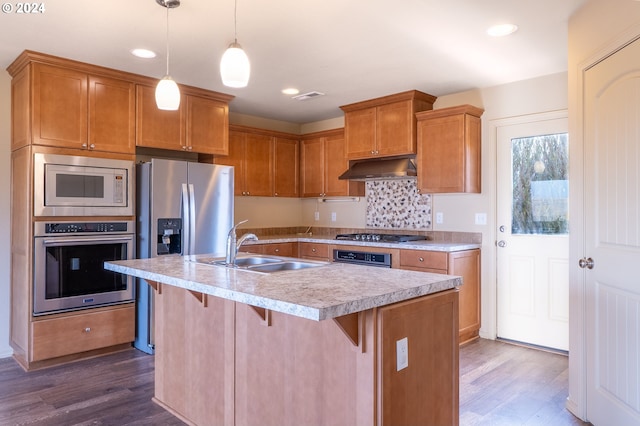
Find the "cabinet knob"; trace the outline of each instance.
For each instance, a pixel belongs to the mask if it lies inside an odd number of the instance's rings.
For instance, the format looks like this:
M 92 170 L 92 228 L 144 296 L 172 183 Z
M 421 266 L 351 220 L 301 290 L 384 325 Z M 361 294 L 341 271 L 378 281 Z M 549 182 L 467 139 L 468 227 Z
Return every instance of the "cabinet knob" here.
M 278 196 L 278 193 L 276 192 L 273 194 L 276 196 Z
M 85 333 L 89 333 L 91 330 L 91 328 L 90 327 L 86 327 L 84 330 Z
M 316 252 L 316 248 L 312 248 L 312 250 L 311 251 L 315 253 Z
M 93 150 L 94 148 L 95 150 L 95 144 L 91 143 L 93 144 L 90 144 L 89 149 Z
M 188 151 L 192 151 L 192 147 L 190 146 L 188 146 L 187 149 Z
M 419 257 L 419 259 L 417 259 L 421 262 L 424 262 L 424 258 L 423 257 Z
M 87 143 L 84 143 L 80 146 L 82 146 L 82 148 L 87 148 Z
M 273 251 L 276 253 L 277 253 L 281 250 L 278 248 L 277 248 Z

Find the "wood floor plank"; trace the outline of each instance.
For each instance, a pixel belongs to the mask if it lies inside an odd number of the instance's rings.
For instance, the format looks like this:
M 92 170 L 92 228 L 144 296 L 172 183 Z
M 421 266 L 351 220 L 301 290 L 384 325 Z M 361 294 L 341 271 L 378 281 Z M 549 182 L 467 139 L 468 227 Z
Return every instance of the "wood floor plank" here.
M 0 359 L 0 425 L 62 426 L 75 425 L 185 425 L 181 421 L 153 402 L 153 357 L 131 348 L 131 350 L 57 367 L 25 373 L 12 358 Z M 589 425 L 572 416 L 564 407 L 568 391 L 568 360 L 565 356 L 517 346 L 505 343 L 481 339 L 460 349 L 460 426 L 466 426 L 537 425 L 574 426 Z

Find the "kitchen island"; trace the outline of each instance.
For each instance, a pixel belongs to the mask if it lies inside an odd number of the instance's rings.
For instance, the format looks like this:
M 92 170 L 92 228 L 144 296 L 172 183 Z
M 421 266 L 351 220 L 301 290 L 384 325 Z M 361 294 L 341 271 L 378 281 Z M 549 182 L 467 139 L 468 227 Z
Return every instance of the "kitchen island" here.
M 266 274 L 193 262 L 199 257 L 164 256 L 157 258 L 106 263 L 105 268 L 146 279 L 155 289 L 156 380 L 155 401 L 190 424 L 260 425 L 319 425 L 458 424 L 458 295 L 459 277 L 445 275 L 332 263 L 306 269 Z

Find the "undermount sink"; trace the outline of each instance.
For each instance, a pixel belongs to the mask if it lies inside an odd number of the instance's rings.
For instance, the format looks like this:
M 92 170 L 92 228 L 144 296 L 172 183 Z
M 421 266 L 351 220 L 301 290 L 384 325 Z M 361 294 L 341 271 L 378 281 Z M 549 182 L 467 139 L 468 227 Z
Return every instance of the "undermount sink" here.
M 280 257 L 272 257 L 257 255 L 250 255 L 246 256 L 238 256 L 235 261 L 235 269 L 255 272 L 268 273 L 298 270 L 322 266 L 329 264 L 329 262 L 313 261 L 302 260 L 294 258 Z M 198 263 L 223 267 L 233 267 L 227 265 L 224 258 L 198 258 L 189 260 Z

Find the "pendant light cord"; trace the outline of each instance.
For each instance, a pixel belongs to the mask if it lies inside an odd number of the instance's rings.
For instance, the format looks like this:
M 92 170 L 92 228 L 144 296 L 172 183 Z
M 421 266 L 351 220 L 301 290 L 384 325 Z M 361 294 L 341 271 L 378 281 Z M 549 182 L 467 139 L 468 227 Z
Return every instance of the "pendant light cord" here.
M 237 0 L 234 0 L 234 44 L 237 44 Z
M 168 77 L 169 73 L 169 8 L 167 4 L 166 9 L 166 74 Z

